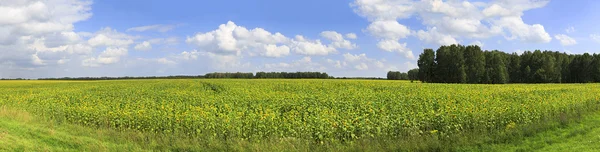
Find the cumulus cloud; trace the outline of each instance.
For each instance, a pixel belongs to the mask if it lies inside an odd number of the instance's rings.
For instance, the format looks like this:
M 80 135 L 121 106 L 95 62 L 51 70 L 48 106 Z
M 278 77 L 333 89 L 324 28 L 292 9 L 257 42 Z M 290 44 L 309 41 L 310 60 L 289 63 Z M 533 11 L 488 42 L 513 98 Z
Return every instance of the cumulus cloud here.
M 441 45 L 452 44 L 457 43 L 459 38 L 482 39 L 503 35 L 507 40 L 519 40 L 526 43 L 549 43 L 552 39 L 541 24 L 528 24 L 523 21 L 522 17 L 525 11 L 543 7 L 550 1 L 546 0 L 523 0 L 519 1 L 511 0 L 499 0 L 487 2 L 452 1 L 430 0 L 417 1 L 409 0 L 356 0 L 350 5 L 356 13 L 368 19 L 371 23 L 365 30 L 372 35 L 389 44 L 389 40 L 399 40 L 413 34 L 427 43 Z M 398 21 L 413 17 L 419 18 L 428 30 L 419 30 L 416 32 L 410 32 L 409 28 L 399 23 Z
M 421 40 L 427 43 L 429 43 L 441 45 L 447 45 L 456 44 L 458 43 L 456 39 L 450 35 L 441 33 L 435 27 L 431 29 L 430 29 L 426 32 L 427 31 L 419 30 L 417 33 L 417 37 Z
M 100 31 L 96 32 L 94 36 L 88 40 L 88 44 L 95 47 L 100 46 L 110 47 L 111 46 L 125 47 L 135 42 L 133 40 L 135 37 L 122 33 L 119 32 L 109 27 L 105 27 L 100 30 Z
M 91 67 L 98 67 L 102 65 L 113 64 L 119 62 L 122 56 L 126 56 L 128 54 L 128 50 L 125 48 L 112 47 L 108 47 L 97 57 L 88 58 L 82 61 L 82 65 L 84 66 Z
M 355 49 L 357 46 L 346 40 L 338 33 L 334 31 L 326 31 L 321 34 L 324 38 L 331 40 L 332 44 L 324 44 L 319 39 L 313 40 L 303 37 L 305 36 L 298 35 L 294 38 L 289 38 L 280 33 L 272 33 L 262 28 L 247 29 L 246 27 L 236 25 L 234 22 L 230 21 L 225 24 L 221 24 L 216 30 L 202 33 L 198 33 L 192 37 L 188 37 L 186 40 L 187 43 L 197 46 L 199 50 L 204 50 L 215 54 L 239 56 L 245 53 L 251 55 L 258 55 L 266 57 L 275 57 L 275 58 L 288 56 L 292 52 L 302 55 L 326 55 L 337 52 L 336 48 Z
M 192 50 L 194 51 L 185 51 L 179 54 L 180 55 L 176 58 L 180 58 L 184 60 L 196 60 L 200 54 L 201 53 L 196 50 Z
M 377 47 L 385 51 L 392 52 L 396 52 L 403 55 L 405 58 L 410 59 L 415 59 L 413 54 L 411 50 L 405 46 L 408 44 L 404 43 L 399 43 L 398 41 L 392 40 L 384 40 L 379 42 L 378 41 Z
M 577 44 L 577 41 L 574 39 L 566 35 L 562 34 L 557 34 L 559 35 L 555 35 L 555 37 L 558 41 L 559 39 L 560 44 L 564 46 L 574 45 Z
M 344 39 L 345 38 L 341 34 L 334 31 L 324 31 L 319 35 L 324 38 L 330 40 L 331 42 L 330 46 L 334 47 L 335 48 L 340 48 L 347 49 L 352 50 L 350 49 L 355 49 L 358 47 L 357 45 L 352 43 L 348 40 Z M 354 40 L 356 37 L 356 35 L 354 35 Z
M 346 38 L 351 39 L 357 39 L 358 38 L 356 34 L 354 33 L 347 33 L 345 36 Z
M 409 28 L 401 24 L 394 20 L 385 20 L 383 21 L 377 21 L 373 22 L 368 26 L 366 30 L 371 34 L 376 37 L 383 39 L 390 39 L 397 40 L 409 36 L 411 32 Z
M 303 37 L 304 36 L 297 35 L 295 39 L 292 42 L 292 50 L 296 53 L 302 55 L 317 56 L 328 55 L 328 54 L 337 52 L 337 50 L 332 46 L 328 46 L 324 44 L 322 44 L 320 40 L 309 40 Z
M 39 1 L 22 0 L 18 1 L 3 1 L 0 7 L 0 38 L 0 60 L 4 61 L 0 65 L 0 69 L 7 69 L 3 66 L 7 66 L 14 67 L 8 69 L 33 69 L 40 66 L 50 66 L 56 61 L 59 56 L 67 56 L 76 52 L 80 53 L 84 53 L 89 51 L 86 46 L 77 44 L 81 41 L 80 36 L 73 31 L 74 23 L 88 19 L 91 15 L 90 8 L 91 2 L 84 2 L 71 0 L 65 1 L 58 1 L 54 0 L 46 1 Z M 53 58 L 46 58 L 50 53 Z M 2 73 L 10 73 L 10 71 L 5 71 Z M 0 77 L 5 75 L 0 73 Z M 75 48 L 84 48 L 75 50 Z
M 152 44 L 151 46 L 150 42 L 146 41 L 142 41 L 144 42 L 138 44 L 134 46 L 134 49 L 137 50 L 146 51 L 152 49 Z
M 176 26 L 177 25 L 172 25 L 154 24 L 156 25 L 151 25 L 135 27 L 130 28 L 126 30 L 128 32 L 133 31 L 138 32 L 151 31 L 166 32 L 167 32 L 174 29 Z
M 289 54 L 289 45 L 290 39 L 279 33 L 271 33 L 261 28 L 257 28 L 249 30 L 244 27 L 236 25 L 234 22 L 230 21 L 225 24 L 220 25 L 216 30 L 204 33 L 199 33 L 192 37 L 187 38 L 186 42 L 197 46 L 203 50 L 206 50 L 213 53 L 227 55 L 241 55 L 242 52 L 251 52 L 263 55 L 269 57 L 281 57 Z M 270 48 L 268 50 L 264 48 Z

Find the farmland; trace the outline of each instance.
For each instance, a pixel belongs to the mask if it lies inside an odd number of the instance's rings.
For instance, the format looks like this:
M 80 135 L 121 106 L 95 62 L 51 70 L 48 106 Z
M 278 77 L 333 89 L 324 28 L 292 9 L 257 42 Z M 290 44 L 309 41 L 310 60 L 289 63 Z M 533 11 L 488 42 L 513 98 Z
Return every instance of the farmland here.
M 500 142 L 524 136 L 532 136 L 535 132 L 568 125 L 580 117 L 597 111 L 600 106 L 600 84 L 516 84 L 496 85 L 474 84 L 430 84 L 383 80 L 304 80 L 264 79 L 246 80 L 224 79 L 194 79 L 190 80 L 122 80 L 98 81 L 0 81 L 0 107 L 16 111 L 22 111 L 56 124 L 75 125 L 90 129 L 110 130 L 122 133 L 134 132 L 148 135 L 144 140 L 157 140 L 152 142 L 174 142 L 162 138 L 171 138 L 197 144 L 201 147 L 183 146 L 183 149 L 218 148 L 220 144 L 236 142 L 248 145 L 266 145 L 275 142 L 303 143 L 306 149 L 295 147 L 302 151 L 332 146 L 346 146 L 350 147 L 376 145 L 383 149 L 425 150 L 454 148 L 458 146 L 468 146 L 477 139 L 486 142 Z M 385 144 L 393 142 L 396 147 Z M 370 142 L 379 144 L 363 145 Z M 176 144 L 169 148 L 177 149 Z

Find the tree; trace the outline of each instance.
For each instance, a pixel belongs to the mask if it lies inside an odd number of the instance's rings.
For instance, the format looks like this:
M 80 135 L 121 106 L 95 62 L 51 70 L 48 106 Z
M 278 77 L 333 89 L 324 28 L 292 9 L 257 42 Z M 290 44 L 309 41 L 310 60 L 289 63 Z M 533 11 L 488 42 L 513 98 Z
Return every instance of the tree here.
M 420 71 L 417 67 L 416 69 L 412 69 L 407 72 L 408 77 L 408 81 L 409 80 L 412 82 L 419 79 L 419 71 Z
M 518 83 L 522 82 L 520 68 L 521 70 L 521 64 L 520 57 L 517 53 L 513 53 L 509 55 L 509 58 L 510 62 L 508 66 L 509 80 L 510 83 Z
M 493 84 L 503 84 L 508 82 L 508 75 L 504 61 L 500 52 L 496 51 L 492 51 L 490 55 L 490 59 L 488 59 L 488 64 L 490 65 L 485 65 L 490 69 L 486 70 L 490 73 L 488 73 L 490 79 L 490 83 Z
M 482 81 L 483 76 L 485 72 L 485 57 L 480 47 L 475 45 L 470 45 L 472 46 L 467 46 L 464 52 L 465 67 L 465 71 L 467 75 L 466 82 L 469 83 L 481 83 Z
M 592 70 L 591 71 L 594 82 L 600 82 L 600 54 L 594 54 L 593 56 L 593 60 L 591 64 L 592 64 L 591 67 Z
M 435 75 L 436 64 L 435 59 L 435 54 L 433 50 L 431 49 L 425 49 L 423 53 L 419 56 L 418 62 L 419 72 L 419 79 L 423 82 L 433 82 Z

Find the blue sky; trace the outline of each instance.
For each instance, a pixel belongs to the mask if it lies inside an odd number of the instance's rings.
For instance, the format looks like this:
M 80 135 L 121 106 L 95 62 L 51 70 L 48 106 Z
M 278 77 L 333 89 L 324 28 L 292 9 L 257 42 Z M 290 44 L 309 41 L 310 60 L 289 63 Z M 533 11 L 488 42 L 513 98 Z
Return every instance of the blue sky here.
M 73 0 L 26 0 L 10 1 L 0 4 L 0 12 L 7 12 L 0 16 L 0 77 L 16 78 L 102 76 L 195 75 L 211 72 L 304 71 L 323 71 L 335 76 L 357 76 L 384 77 L 388 70 L 405 71 L 416 67 L 416 59 L 423 49 L 458 43 L 465 45 L 477 44 L 488 50 L 496 49 L 507 52 L 519 52 L 536 49 L 576 53 L 597 53 L 600 42 L 600 31 L 597 27 L 599 14 L 600 2 L 592 0 L 570 1 L 548 0 L 494 0 L 490 1 L 393 0 L 350 0 L 328 1 L 315 0 L 293 1 L 268 0 L 252 1 L 236 1 L 232 0 L 210 1 L 107 0 L 99 1 Z

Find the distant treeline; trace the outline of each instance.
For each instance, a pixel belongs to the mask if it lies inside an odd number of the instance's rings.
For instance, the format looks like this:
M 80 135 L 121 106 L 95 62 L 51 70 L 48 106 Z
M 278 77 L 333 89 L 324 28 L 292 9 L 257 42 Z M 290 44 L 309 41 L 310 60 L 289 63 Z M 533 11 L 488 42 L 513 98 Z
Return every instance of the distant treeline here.
M 317 72 L 257 72 L 255 76 L 253 73 L 244 73 L 238 72 L 236 73 L 209 73 L 205 75 L 205 78 L 236 78 L 249 79 L 253 78 L 264 79 L 270 78 L 291 79 L 297 79 L 301 78 L 308 79 L 325 79 L 332 78 L 327 73 Z
M 386 80 L 385 78 L 375 77 L 336 77 L 332 79 L 351 79 L 366 80 Z
M 131 79 L 189 79 L 204 78 L 204 76 L 200 75 L 189 75 L 191 76 L 183 75 L 179 75 L 175 76 L 147 76 L 133 77 L 129 76 L 121 77 L 73 77 L 53 78 L 40 78 L 37 80 L 112 80 Z
M 133 79 L 189 79 L 212 78 L 220 78 L 243 79 L 269 79 L 273 78 L 282 79 L 324 79 L 335 78 L 330 76 L 326 73 L 320 72 L 257 72 L 255 76 L 254 73 L 244 73 L 240 72 L 230 73 L 222 73 L 215 72 L 211 73 L 208 73 L 204 75 L 188 75 L 166 76 L 149 76 L 133 77 L 129 76 L 121 77 L 73 77 L 51 78 L 40 78 L 36 80 L 110 80 Z M 25 80 L 27 79 L 18 78 L 16 79 L 1 79 L 4 80 Z
M 280 78 L 289 79 L 304 78 L 321 79 L 325 79 L 332 78 L 327 73 L 315 72 L 289 72 L 291 73 L 285 72 L 257 72 L 254 78 Z
M 32 79 L 16 78 L 12 79 L 8 78 L 1 78 L 0 80 L 32 80 Z M 33 81 L 34 80 L 36 79 L 33 79 Z
M 215 72 L 213 73 L 209 73 L 205 74 L 205 78 L 232 78 L 245 79 L 249 79 L 254 78 L 254 74 L 252 73 L 244 73 L 240 72 L 232 73 L 219 73 Z
M 390 80 L 411 80 L 411 82 L 415 80 L 418 80 L 419 69 L 412 69 L 407 72 L 407 73 L 396 71 L 389 71 L 387 74 L 387 79 Z
M 569 54 L 557 52 L 536 50 L 532 52 L 526 51 L 520 55 L 516 53 L 507 53 L 495 50 L 493 51 L 482 51 L 480 47 L 473 45 L 469 46 L 455 45 L 442 46 L 435 51 L 431 49 L 425 49 L 418 59 L 419 72 L 418 76 L 420 81 L 431 83 L 474 83 L 493 84 L 516 83 L 577 83 L 600 82 L 600 55 L 596 54 Z

